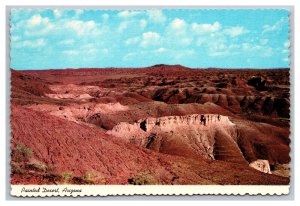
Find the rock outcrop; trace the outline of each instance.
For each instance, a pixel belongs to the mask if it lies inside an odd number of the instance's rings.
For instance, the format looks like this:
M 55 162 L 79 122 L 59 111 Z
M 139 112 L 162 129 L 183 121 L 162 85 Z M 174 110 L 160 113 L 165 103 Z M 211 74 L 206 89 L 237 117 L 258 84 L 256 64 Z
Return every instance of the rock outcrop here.
M 119 103 L 110 103 L 106 104 L 96 103 L 84 103 L 84 104 L 77 105 L 79 104 L 74 104 L 66 106 L 62 106 L 46 104 L 43 104 L 27 106 L 29 108 L 38 111 L 43 111 L 48 113 L 51 115 L 64 119 L 78 123 L 83 124 L 88 124 L 91 126 L 95 125 L 93 124 L 98 124 L 100 114 L 108 114 L 110 115 L 119 112 L 123 111 L 127 111 L 129 108 L 126 106 L 122 105 Z
M 21 145 L 27 151 L 31 151 L 30 154 L 35 160 L 35 162 L 10 162 L 13 169 L 11 176 L 11 184 L 33 184 L 37 185 L 44 184 L 61 184 L 57 179 L 63 174 L 67 173 L 74 177 L 70 181 L 71 184 L 87 184 L 83 182 L 77 182 L 87 174 L 93 174 L 94 184 L 129 184 L 129 180 L 145 172 L 149 172 L 157 184 L 185 184 L 189 185 L 194 184 L 210 185 L 217 184 L 253 184 L 257 185 L 276 184 L 288 184 L 290 179 L 261 173 L 247 166 L 234 164 L 228 162 L 204 160 L 195 161 L 192 159 L 175 156 L 167 155 L 140 148 L 131 144 L 127 144 L 106 134 L 97 128 L 92 128 L 61 119 L 43 112 L 38 112 L 31 109 L 13 105 L 11 115 L 12 123 L 11 127 L 12 131 L 12 143 L 11 147 L 13 151 Z M 12 152 L 11 160 L 15 160 L 17 153 Z M 30 167 L 35 164 L 34 168 Z
M 216 159 L 221 159 L 226 161 L 246 163 L 246 162 L 236 142 L 236 137 L 237 135 L 235 125 L 231 122 L 227 116 L 212 114 L 192 114 L 194 115 L 176 116 L 169 116 L 157 118 L 150 118 L 142 119 L 132 124 L 122 122 L 117 125 L 107 133 L 120 138 L 124 141 L 154 150 L 159 152 L 195 158 Z M 224 146 L 226 151 L 224 153 Z
M 270 165 L 268 160 L 263 160 L 259 159 L 255 161 L 250 163 L 249 166 L 257 170 L 265 173 L 272 174 L 271 172 Z

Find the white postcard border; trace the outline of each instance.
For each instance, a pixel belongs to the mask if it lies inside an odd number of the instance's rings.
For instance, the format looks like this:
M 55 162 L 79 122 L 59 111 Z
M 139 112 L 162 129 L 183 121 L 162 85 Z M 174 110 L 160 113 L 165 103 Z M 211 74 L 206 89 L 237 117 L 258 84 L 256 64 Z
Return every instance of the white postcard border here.
M 213 194 L 226 195 L 287 195 L 290 189 L 290 185 L 146 185 L 78 185 L 11 185 L 11 195 L 18 197 L 39 197 L 62 196 L 76 197 L 89 196 L 105 196 L 128 195 L 209 195 Z

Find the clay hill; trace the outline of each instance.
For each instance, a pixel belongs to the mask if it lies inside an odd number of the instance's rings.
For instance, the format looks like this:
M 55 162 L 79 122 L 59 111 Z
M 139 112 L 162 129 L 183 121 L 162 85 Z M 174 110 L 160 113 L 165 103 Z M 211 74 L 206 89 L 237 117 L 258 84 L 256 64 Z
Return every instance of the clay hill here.
M 229 184 L 280 185 L 289 183 L 290 142 L 289 133 L 289 109 L 290 105 L 289 88 L 289 69 L 192 69 L 178 65 L 161 65 L 143 68 L 93 68 L 54 70 L 11 71 L 11 180 L 12 184 Z

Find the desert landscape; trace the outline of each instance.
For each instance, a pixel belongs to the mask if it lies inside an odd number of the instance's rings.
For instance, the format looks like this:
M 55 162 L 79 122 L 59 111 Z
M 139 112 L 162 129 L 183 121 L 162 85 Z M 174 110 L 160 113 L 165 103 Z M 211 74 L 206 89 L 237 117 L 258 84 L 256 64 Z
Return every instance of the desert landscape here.
M 194 69 L 178 65 L 159 64 L 143 68 L 96 68 L 41 70 L 11 70 L 11 183 L 18 184 L 119 184 L 147 185 L 152 184 L 177 185 L 289 185 L 290 141 L 290 96 L 289 69 L 220 69 L 216 68 Z

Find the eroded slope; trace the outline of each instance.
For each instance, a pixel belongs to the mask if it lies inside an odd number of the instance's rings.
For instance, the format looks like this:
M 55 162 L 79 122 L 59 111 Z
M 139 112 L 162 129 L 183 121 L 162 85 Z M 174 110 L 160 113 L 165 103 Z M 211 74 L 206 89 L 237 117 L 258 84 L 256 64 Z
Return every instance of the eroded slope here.
M 140 69 L 93 69 L 34 71 L 12 71 L 12 114 L 11 118 L 13 150 L 12 159 L 12 183 L 38 183 L 56 184 L 72 174 L 68 181 L 77 184 L 89 184 L 88 177 L 92 176 L 95 184 L 129 184 L 140 174 L 150 176 L 153 181 L 160 184 L 288 184 L 288 178 L 280 178 L 273 174 L 289 176 L 289 103 L 289 91 L 288 70 L 234 70 L 220 70 L 216 69 L 194 70 L 182 66 L 154 65 L 156 66 Z M 250 167 L 272 174 L 264 174 L 256 171 Z M 30 158 L 24 156 L 32 151 Z
M 86 173 L 92 173 L 96 184 L 129 184 L 128 180 L 144 172 L 151 174 L 156 183 L 161 184 L 288 184 L 288 178 L 281 177 L 262 173 L 244 165 L 201 159 L 197 161 L 187 158 L 183 158 L 176 156 L 160 154 L 150 150 L 140 148 L 131 144 L 127 144 L 106 134 L 99 129 L 81 125 L 55 117 L 18 106 L 12 106 L 12 157 L 14 168 L 18 166 L 20 170 L 12 172 L 12 184 L 59 184 L 61 180 L 57 178 L 64 174 L 71 173 L 72 177 L 71 181 L 77 182 L 83 178 Z M 18 153 L 17 147 L 21 144 L 32 151 L 32 155 L 26 160 L 16 158 Z M 49 168 L 42 171 L 42 166 Z

